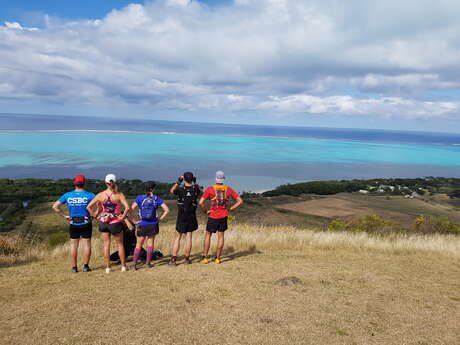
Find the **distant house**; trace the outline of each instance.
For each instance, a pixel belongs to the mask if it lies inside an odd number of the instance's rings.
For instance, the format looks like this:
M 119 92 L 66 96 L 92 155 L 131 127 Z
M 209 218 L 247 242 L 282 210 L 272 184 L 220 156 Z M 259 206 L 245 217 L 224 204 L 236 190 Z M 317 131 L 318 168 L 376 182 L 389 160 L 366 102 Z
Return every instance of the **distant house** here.
M 365 194 L 369 194 L 369 191 L 367 190 L 359 190 L 359 193 Z

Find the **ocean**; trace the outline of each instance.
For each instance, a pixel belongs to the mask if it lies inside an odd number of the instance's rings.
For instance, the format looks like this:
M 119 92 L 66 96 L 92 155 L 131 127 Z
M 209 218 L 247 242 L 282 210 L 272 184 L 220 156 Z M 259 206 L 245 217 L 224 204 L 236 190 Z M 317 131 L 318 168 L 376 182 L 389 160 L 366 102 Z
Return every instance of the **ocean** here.
M 258 191 L 270 189 L 282 184 L 304 181 L 336 179 L 363 179 L 381 177 L 416 177 L 433 176 L 460 177 L 460 134 L 351 129 L 264 126 L 145 120 L 126 120 L 103 118 L 32 115 L 14 115 L 2 114 L 0 118 L 0 177 L 15 178 L 63 178 L 82 173 L 91 178 L 102 178 L 110 172 L 127 179 L 136 178 L 172 182 L 185 171 L 193 171 L 202 184 L 211 184 L 215 170 L 224 170 L 227 176 L 227 183 L 242 191 Z

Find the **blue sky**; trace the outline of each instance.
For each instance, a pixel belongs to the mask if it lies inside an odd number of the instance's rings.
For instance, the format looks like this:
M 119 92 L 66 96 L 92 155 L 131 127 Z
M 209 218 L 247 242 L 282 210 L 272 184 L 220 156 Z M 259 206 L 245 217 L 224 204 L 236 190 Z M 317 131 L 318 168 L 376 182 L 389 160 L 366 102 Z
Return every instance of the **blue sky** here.
M 444 0 L 437 1 L 417 0 L 374 2 L 355 2 L 308 0 L 253 0 L 197 1 L 182 0 L 122 1 L 50 1 L 0 1 L 0 112 L 146 118 L 282 125 L 403 129 L 460 132 L 460 26 L 456 14 L 460 12 L 460 3 Z

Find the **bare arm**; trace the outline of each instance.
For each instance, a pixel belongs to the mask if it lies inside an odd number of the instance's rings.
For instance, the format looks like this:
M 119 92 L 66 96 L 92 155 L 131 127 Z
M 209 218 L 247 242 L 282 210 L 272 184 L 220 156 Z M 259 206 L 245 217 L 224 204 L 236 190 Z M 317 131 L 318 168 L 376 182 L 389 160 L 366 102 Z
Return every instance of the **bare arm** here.
M 120 193 L 120 201 L 124 208 L 124 211 L 122 216 L 121 217 L 122 220 L 126 219 L 130 211 L 130 208 L 125 196 L 123 193 Z
M 243 204 L 243 200 L 239 195 L 237 199 L 236 198 L 236 203 L 230 207 L 229 211 L 233 211 L 234 210 Z
M 138 207 L 138 204 L 135 202 L 133 202 L 131 206 L 132 215 L 133 214 L 137 214 L 137 212 L 135 212 Z M 140 220 L 135 220 L 134 223 L 136 224 L 140 222 Z
M 200 208 L 203 212 L 203 213 L 207 214 L 210 212 L 206 209 L 205 205 L 205 201 L 206 199 L 202 198 L 204 197 L 201 197 L 199 202 L 199 206 Z
M 62 203 L 61 203 L 58 201 L 57 201 L 53 204 L 52 208 L 56 213 L 63 217 L 67 219 L 71 218 L 70 217 L 65 215 L 61 209 Z
M 171 188 L 170 191 L 171 194 L 175 194 L 174 193 L 177 189 L 179 186 L 176 182 Z
M 98 214 L 99 206 L 97 209 L 95 213 L 94 210 L 94 206 L 98 204 L 99 200 L 99 193 L 87 206 L 86 208 L 89 213 L 91 217 L 96 218 Z
M 174 194 L 174 192 L 179 186 L 183 180 L 184 178 L 185 177 L 181 176 L 177 179 L 179 180 L 171 187 L 170 192 L 172 194 Z
M 168 206 L 163 201 L 163 204 L 161 204 L 161 209 L 162 207 L 163 212 L 160 218 L 158 219 L 161 221 L 165 218 L 170 211 Z

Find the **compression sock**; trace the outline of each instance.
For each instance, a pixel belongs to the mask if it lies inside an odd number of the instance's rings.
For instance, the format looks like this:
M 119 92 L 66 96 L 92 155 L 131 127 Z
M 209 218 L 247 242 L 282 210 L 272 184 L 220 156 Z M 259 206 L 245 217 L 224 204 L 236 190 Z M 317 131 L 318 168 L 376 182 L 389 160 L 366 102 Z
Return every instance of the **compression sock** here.
M 134 265 L 135 263 L 136 265 L 139 260 L 139 257 L 141 252 L 141 248 L 136 248 L 134 250 L 133 261 Z
M 153 251 L 154 247 L 152 246 L 148 246 L 147 249 L 147 254 L 146 263 L 147 265 L 150 264 L 151 259 L 152 261 Z

